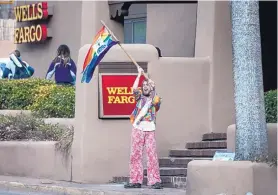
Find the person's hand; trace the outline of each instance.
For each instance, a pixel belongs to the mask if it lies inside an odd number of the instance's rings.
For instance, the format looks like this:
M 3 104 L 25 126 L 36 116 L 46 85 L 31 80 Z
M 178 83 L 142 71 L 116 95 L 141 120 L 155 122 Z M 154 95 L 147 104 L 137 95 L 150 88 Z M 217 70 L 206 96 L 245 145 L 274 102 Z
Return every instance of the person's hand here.
M 155 86 L 154 80 L 153 82 L 151 79 L 148 79 L 148 82 L 153 89 Z
M 139 75 L 143 75 L 144 71 L 141 67 L 138 67 L 138 73 Z

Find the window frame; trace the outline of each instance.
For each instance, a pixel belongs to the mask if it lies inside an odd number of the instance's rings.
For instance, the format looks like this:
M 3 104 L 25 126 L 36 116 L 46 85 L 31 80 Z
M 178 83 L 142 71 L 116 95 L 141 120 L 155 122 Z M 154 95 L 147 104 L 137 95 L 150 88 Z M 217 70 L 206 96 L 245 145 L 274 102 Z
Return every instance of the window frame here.
M 131 24 L 131 43 L 126 43 L 125 41 L 125 44 L 134 44 L 134 24 L 140 22 L 145 22 L 146 26 L 147 24 L 147 17 L 140 17 L 136 18 L 126 18 L 124 21 L 124 28 L 125 28 L 125 24 Z M 146 27 L 146 32 L 147 30 L 147 25 Z M 123 30 L 125 31 L 125 29 Z M 125 38 L 125 35 L 124 36 Z

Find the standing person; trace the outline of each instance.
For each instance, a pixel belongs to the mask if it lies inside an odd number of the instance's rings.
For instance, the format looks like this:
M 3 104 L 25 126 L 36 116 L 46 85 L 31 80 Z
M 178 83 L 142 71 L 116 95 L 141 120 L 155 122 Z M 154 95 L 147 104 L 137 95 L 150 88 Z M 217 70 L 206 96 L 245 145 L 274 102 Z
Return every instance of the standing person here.
M 57 55 L 54 59 L 50 65 L 46 75 L 46 79 L 50 80 L 52 77 L 54 73 L 55 75 L 55 80 L 56 84 L 62 84 L 75 85 L 76 77 L 76 66 L 74 62 L 71 58 L 70 54 L 70 50 L 68 46 L 66 45 L 60 45 L 57 50 Z
M 160 109 L 161 98 L 156 95 L 154 82 L 149 79 L 143 81 L 142 87 L 138 88 L 139 81 L 142 73 L 143 73 L 143 69 L 139 67 L 138 70 L 138 75 L 134 83 L 133 88 L 133 93 L 135 97 L 136 102 L 136 106 L 130 117 L 133 126 L 131 138 L 131 144 L 130 167 L 130 182 L 123 187 L 128 188 L 141 188 L 143 180 L 143 166 L 142 162 L 143 158 L 143 152 L 144 146 L 146 147 L 147 157 L 147 170 L 148 184 L 154 189 L 162 189 L 159 167 L 158 159 L 156 149 L 155 131 L 156 127 L 156 112 Z
M 9 62 L 8 60 L 7 64 L 2 64 L 1 66 L 2 78 L 15 79 L 20 79 L 29 78 L 34 74 L 34 70 L 27 62 L 22 60 L 19 50 L 14 50 L 9 56 Z

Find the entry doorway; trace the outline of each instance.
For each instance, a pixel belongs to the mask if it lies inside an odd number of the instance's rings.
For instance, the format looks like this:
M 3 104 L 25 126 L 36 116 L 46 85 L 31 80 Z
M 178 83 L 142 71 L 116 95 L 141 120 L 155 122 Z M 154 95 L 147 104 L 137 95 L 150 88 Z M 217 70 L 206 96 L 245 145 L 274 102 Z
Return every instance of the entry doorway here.
M 277 1 L 259 1 L 260 26 L 261 36 L 262 58 L 263 79 L 264 85 L 264 91 L 274 90 L 277 89 Z

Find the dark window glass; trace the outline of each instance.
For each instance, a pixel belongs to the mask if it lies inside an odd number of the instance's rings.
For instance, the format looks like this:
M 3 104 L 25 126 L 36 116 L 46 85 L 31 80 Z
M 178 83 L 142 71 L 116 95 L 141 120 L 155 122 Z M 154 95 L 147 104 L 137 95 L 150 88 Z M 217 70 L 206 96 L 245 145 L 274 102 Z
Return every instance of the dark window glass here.
M 126 19 L 124 23 L 124 42 L 127 43 L 139 43 L 143 44 L 146 43 L 146 18 L 137 18 L 135 19 Z

